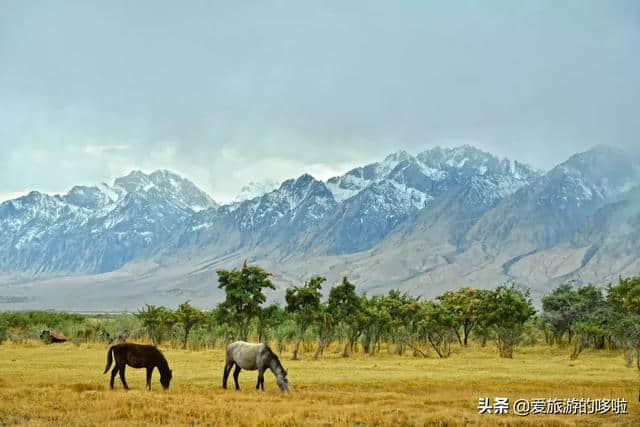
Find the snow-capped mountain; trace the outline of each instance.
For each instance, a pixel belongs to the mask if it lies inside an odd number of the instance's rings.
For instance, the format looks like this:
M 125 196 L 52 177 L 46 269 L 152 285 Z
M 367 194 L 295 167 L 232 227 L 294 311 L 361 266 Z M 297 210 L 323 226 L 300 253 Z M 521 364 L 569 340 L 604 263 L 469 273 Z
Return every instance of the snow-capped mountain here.
M 566 239 L 580 227 L 588 217 L 605 204 L 636 185 L 640 182 L 640 170 L 636 161 L 625 153 L 608 147 L 600 146 L 586 152 L 576 154 L 524 188 L 504 200 L 492 211 L 480 220 L 472 232 L 472 238 L 503 251 L 505 247 L 514 247 L 520 252 L 528 250 L 532 251 L 552 246 Z
M 470 146 L 463 146 L 451 149 L 434 148 L 423 152 L 414 157 L 403 151 L 392 154 L 383 161 L 355 169 L 342 176 L 330 179 L 327 185 L 337 199 L 342 201 L 334 217 L 326 223 L 319 237 L 326 245 L 331 253 L 349 253 L 368 249 L 383 239 L 400 224 L 413 217 L 423 210 L 429 211 L 429 206 L 446 195 L 457 194 L 463 189 L 473 192 L 476 207 L 486 209 L 539 177 L 540 173 L 521 163 L 504 160 Z
M 172 231 L 198 211 L 218 206 L 211 198 L 189 181 L 167 171 L 156 171 L 149 175 L 135 171 L 124 177 L 117 178 L 112 186 L 103 183 L 96 187 L 75 186 L 67 194 L 51 196 L 34 191 L 25 196 L 0 203 L 0 271 L 27 271 L 32 273 L 55 272 L 76 272 L 81 271 L 102 272 L 115 270 L 133 259 L 148 256 L 157 249 L 157 245 L 169 238 Z
M 192 221 L 176 241 L 177 249 L 195 244 L 208 247 L 212 254 L 244 248 L 261 247 L 265 250 L 279 246 L 286 252 L 296 247 L 296 242 L 307 232 L 321 222 L 336 209 L 337 205 L 332 194 L 324 183 L 305 173 L 296 179 L 285 180 L 277 189 L 258 197 L 238 203 L 223 206 L 216 210 L 211 210 L 195 216 Z
M 196 212 L 218 206 L 216 202 L 208 195 L 188 180 L 183 178 L 178 175 L 166 170 L 158 170 L 148 175 L 138 171 L 133 171 L 128 175 L 123 177 L 117 178 L 114 182 L 113 190 L 117 193 L 121 193 L 120 189 L 126 193 L 135 193 L 146 192 L 151 194 L 155 194 L 165 199 L 179 209 L 190 210 Z
M 404 151 L 399 151 L 386 157 L 384 161 L 374 163 L 361 167 L 356 168 L 339 177 L 334 177 L 328 180 L 326 185 L 332 193 L 337 202 L 341 202 L 353 196 L 365 188 L 382 179 L 399 163 L 412 157 Z
M 640 234 L 640 161 L 607 146 L 574 155 L 545 174 L 517 161 L 502 159 L 468 145 L 455 148 L 435 148 L 413 155 L 400 150 L 381 161 L 357 168 L 323 182 L 307 174 L 270 188 L 273 183 L 246 187 L 233 203 L 220 206 L 188 180 L 166 170 L 147 174 L 135 171 L 107 185 L 73 187 L 67 194 L 53 196 L 35 192 L 0 204 L 0 273 L 35 275 L 37 280 L 55 275 L 121 273 L 126 265 L 154 265 L 123 283 L 145 283 L 153 288 L 180 285 L 180 294 L 197 288 L 202 295 L 211 295 L 208 284 L 219 266 L 235 266 L 240 259 L 249 258 L 272 269 L 284 283 L 297 283 L 311 274 L 325 274 L 331 281 L 347 273 L 368 289 L 381 290 L 398 287 L 427 296 L 461 285 L 492 286 L 511 279 L 541 290 L 555 281 L 572 279 L 594 281 L 640 268 L 636 237 Z M 134 292 L 121 287 L 122 296 Z M 161 295 L 177 295 L 171 288 Z

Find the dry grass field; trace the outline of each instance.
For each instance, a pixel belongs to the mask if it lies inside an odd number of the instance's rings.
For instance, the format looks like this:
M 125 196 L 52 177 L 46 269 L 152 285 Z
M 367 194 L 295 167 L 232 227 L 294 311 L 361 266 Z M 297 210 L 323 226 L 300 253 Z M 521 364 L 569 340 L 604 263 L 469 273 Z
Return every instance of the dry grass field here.
M 192 351 L 162 348 L 175 375 L 169 391 L 163 391 L 155 370 L 152 391 L 145 391 L 145 370 L 126 369 L 130 392 L 124 392 L 118 378 L 113 392 L 108 386 L 108 375 L 103 375 L 107 346 L 102 344 L 83 344 L 79 346 L 70 343 L 49 345 L 33 342 L 20 344 L 8 343 L 0 345 L 0 425 L 220 425 L 286 425 L 336 426 L 343 425 L 551 425 L 560 426 L 583 425 L 640 425 L 640 406 L 637 402 L 639 381 L 637 369 L 625 368 L 621 355 L 608 352 L 586 352 L 577 360 L 570 360 L 566 349 L 552 349 L 542 346 L 519 349 L 512 360 L 500 359 L 492 347 L 472 347 L 459 350 L 448 359 L 401 357 L 384 353 L 372 357 L 356 354 L 351 358 L 342 358 L 330 350 L 320 361 L 313 361 L 307 352 L 300 361 L 291 361 L 287 352 L 281 358 L 288 371 L 293 392 L 284 396 L 278 391 L 273 374 L 266 372 L 265 392 L 255 391 L 256 372 L 242 371 L 240 391 L 221 389 L 223 350 Z M 626 398 L 629 402 L 628 415 L 532 415 L 525 417 L 510 415 L 479 415 L 477 409 L 478 397 L 505 396 L 511 398 Z

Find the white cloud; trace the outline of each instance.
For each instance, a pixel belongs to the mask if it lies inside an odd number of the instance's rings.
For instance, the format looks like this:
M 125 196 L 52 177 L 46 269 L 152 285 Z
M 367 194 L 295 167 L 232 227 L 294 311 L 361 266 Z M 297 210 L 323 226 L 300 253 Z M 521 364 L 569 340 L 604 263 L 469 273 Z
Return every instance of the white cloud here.
M 90 185 L 111 180 L 134 169 L 149 171 L 164 167 L 186 176 L 219 200 L 230 200 L 248 181 L 283 180 L 307 172 L 323 180 L 401 149 L 416 153 L 441 142 L 468 141 L 482 149 L 547 168 L 576 152 L 600 143 L 635 148 L 640 130 L 640 96 L 638 2 L 567 2 L 560 6 L 553 0 L 512 3 L 417 3 L 403 5 L 369 2 L 242 4 L 193 3 L 179 6 L 141 0 L 125 6 L 116 5 L 14 2 L 0 13 L 1 42 L 0 55 L 0 191 L 5 194 L 30 189 L 62 194 L 75 184 Z

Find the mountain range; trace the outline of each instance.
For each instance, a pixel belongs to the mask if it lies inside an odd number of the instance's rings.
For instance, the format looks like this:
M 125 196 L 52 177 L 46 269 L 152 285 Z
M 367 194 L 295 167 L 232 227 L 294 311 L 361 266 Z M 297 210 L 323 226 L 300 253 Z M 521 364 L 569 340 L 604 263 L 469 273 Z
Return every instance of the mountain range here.
M 63 195 L 49 195 L 34 191 L 22 197 L 0 203 L 0 309 L 51 308 L 85 310 L 133 310 L 144 303 L 176 304 L 186 299 L 205 307 L 220 300 L 215 269 L 239 267 L 245 258 L 272 271 L 277 290 L 268 297 L 280 301 L 285 288 L 319 274 L 326 276 L 330 284 L 347 274 L 363 292 L 378 293 L 397 288 L 428 298 L 461 286 L 494 287 L 509 280 L 531 288 L 535 298 L 563 281 L 603 284 L 640 271 L 640 161 L 629 154 L 603 145 L 575 155 L 548 171 L 538 171 L 521 162 L 501 158 L 468 145 L 455 148 L 433 148 L 415 155 L 400 150 L 378 162 L 359 167 L 323 182 L 308 174 L 276 184 L 272 182 L 247 185 L 231 204 L 219 204 L 190 181 L 164 169 L 148 174 L 137 171 L 116 179 L 112 185 L 76 186 Z

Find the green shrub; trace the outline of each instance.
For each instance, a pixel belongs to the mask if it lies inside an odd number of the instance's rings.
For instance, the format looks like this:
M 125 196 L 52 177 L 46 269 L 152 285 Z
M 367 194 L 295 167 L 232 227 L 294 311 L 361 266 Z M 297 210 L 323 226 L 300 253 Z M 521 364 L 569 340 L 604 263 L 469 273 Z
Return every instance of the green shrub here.
M 0 344 L 6 340 L 8 336 L 8 324 L 4 319 L 0 319 Z

